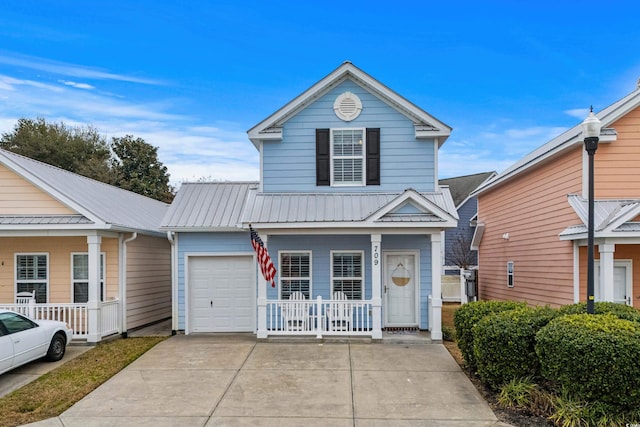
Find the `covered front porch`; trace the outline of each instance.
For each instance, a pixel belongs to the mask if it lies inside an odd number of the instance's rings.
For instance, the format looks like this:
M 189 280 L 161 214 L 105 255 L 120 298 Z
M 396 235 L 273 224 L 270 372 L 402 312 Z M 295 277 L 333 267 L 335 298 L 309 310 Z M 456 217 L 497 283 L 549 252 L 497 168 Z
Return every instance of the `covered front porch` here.
M 441 291 L 441 232 L 426 233 L 422 230 L 397 230 L 380 233 L 329 236 L 308 231 L 308 235 L 281 231 L 277 234 L 262 234 L 261 238 L 267 242 L 273 261 L 279 272 L 273 287 L 258 273 L 257 324 L 257 337 L 261 339 L 280 336 L 343 337 L 367 337 L 377 340 L 382 339 L 384 330 L 429 331 L 430 339 L 442 340 L 441 315 L 442 302 Z

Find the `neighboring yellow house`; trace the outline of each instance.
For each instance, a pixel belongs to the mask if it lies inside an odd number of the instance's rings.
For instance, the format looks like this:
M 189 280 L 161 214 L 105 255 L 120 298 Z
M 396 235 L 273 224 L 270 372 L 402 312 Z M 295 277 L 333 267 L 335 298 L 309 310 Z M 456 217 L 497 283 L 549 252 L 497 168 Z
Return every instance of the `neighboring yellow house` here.
M 109 334 L 124 333 L 140 326 L 171 317 L 171 246 L 165 234 L 158 229 L 168 206 L 164 203 L 118 188 L 0 149 L 0 307 L 17 310 L 41 318 L 55 318 L 66 321 L 74 330 L 74 337 L 96 343 Z M 19 298 L 29 293 L 33 295 L 32 300 Z
M 476 191 L 478 202 L 478 225 L 472 246 L 479 249 L 479 293 L 481 299 L 522 300 L 537 305 L 549 304 L 555 306 L 586 300 L 588 163 L 580 123 L 528 155 Z M 599 146 L 595 154 L 595 300 L 619 302 L 640 308 L 640 87 L 630 94 L 597 114 L 603 125 Z

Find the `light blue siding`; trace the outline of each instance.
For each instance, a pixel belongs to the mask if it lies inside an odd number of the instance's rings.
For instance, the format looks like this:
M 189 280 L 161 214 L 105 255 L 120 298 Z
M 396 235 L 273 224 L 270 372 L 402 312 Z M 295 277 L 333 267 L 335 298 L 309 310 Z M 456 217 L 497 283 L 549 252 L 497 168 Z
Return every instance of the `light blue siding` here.
M 434 175 L 435 171 L 434 142 L 430 140 L 416 140 L 414 127 L 412 121 L 352 81 L 348 80 L 334 88 L 291 118 L 283 125 L 283 140 L 279 142 L 265 142 L 263 148 L 263 187 L 265 192 L 342 192 L 347 191 L 398 192 L 410 187 L 423 192 L 434 191 Z M 380 128 L 380 163 L 381 185 L 362 187 L 340 187 L 316 186 L 315 141 L 315 132 L 316 128 Z M 363 109 L 359 117 L 350 122 L 344 122 L 335 115 L 333 105 L 336 98 L 345 91 L 349 91 L 357 95 L 362 101 Z
M 340 250 L 364 251 L 365 268 L 365 299 L 371 299 L 372 293 L 371 241 L 369 235 L 328 236 L 308 235 L 297 235 L 293 236 L 269 236 L 268 241 L 269 252 L 276 267 L 279 271 L 279 251 L 311 250 L 312 270 L 312 297 L 316 298 L 319 294 L 324 299 L 330 298 L 331 281 L 331 251 Z M 237 233 L 180 233 L 178 240 L 178 305 L 179 329 L 185 330 L 185 260 L 187 254 L 200 253 L 204 254 L 227 253 L 253 253 L 248 232 Z M 417 250 L 420 254 L 419 268 L 420 272 L 420 314 L 419 325 L 421 329 L 428 329 L 428 297 L 431 293 L 431 244 L 427 235 L 383 235 L 381 248 L 383 252 L 387 250 Z M 274 288 L 267 286 L 267 299 L 279 299 L 279 285 Z

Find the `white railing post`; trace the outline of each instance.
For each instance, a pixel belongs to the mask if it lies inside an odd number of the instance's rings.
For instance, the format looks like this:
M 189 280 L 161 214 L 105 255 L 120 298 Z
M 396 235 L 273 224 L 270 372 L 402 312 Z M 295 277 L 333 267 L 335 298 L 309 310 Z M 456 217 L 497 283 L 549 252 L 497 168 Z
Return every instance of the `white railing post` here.
M 316 325 L 317 333 L 316 338 L 320 339 L 322 338 L 323 326 L 323 320 L 324 318 L 322 314 L 322 297 L 318 294 L 316 301 Z
M 87 343 L 98 343 L 101 339 L 101 331 L 100 300 L 100 254 L 101 236 L 93 235 L 87 236 L 88 252 L 88 323 L 89 329 L 87 339 Z
M 442 326 L 441 322 L 442 302 L 441 275 L 441 233 L 434 233 L 430 235 L 431 237 L 431 253 L 432 259 L 431 263 L 432 269 L 432 295 L 430 311 L 432 311 L 432 315 L 429 316 L 431 320 L 429 327 L 431 334 L 431 338 L 434 340 L 442 340 Z
M 34 319 L 35 313 L 35 309 L 36 303 L 35 298 L 33 298 L 29 300 L 28 305 L 28 317 L 32 319 Z
M 382 276 L 382 270 L 381 266 L 382 262 L 381 247 L 381 234 L 371 234 L 372 276 L 372 339 L 382 339 L 382 319 L 381 310 L 382 300 L 381 296 Z

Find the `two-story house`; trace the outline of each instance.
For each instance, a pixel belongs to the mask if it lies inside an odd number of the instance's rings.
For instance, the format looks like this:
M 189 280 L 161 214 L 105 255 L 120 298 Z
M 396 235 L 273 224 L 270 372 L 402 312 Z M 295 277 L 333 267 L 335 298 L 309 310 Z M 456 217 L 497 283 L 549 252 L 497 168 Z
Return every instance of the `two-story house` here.
M 173 245 L 174 283 L 174 330 L 191 332 L 254 331 L 260 339 L 275 335 L 366 335 L 379 340 L 383 328 L 412 328 L 430 331 L 432 339 L 441 339 L 441 231 L 457 226 L 457 211 L 447 187 L 438 186 L 438 150 L 450 134 L 451 128 L 350 63 L 345 63 L 248 131 L 249 138 L 260 154 L 260 182 L 183 184 L 162 223 Z M 278 271 L 274 283 L 267 283 L 260 273 L 250 240 L 249 225 L 259 233 Z

